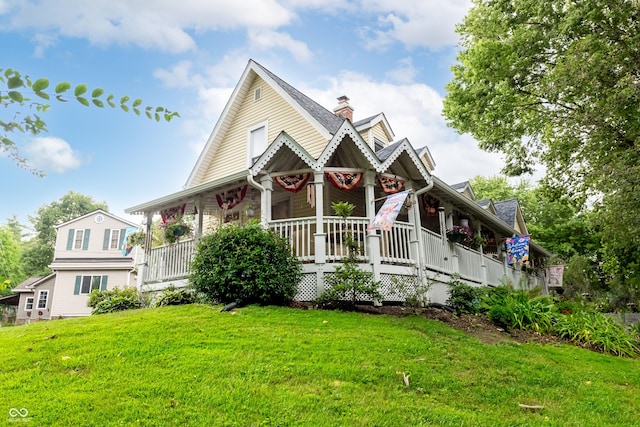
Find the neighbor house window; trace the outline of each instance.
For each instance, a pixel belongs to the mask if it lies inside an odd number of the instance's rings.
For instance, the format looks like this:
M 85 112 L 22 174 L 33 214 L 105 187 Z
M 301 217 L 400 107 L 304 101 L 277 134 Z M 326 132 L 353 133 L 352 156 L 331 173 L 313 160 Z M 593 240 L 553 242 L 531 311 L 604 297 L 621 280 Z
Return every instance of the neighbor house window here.
M 121 230 L 117 229 L 112 229 L 111 232 L 110 242 L 109 249 L 119 249 L 120 234 Z
M 248 129 L 248 139 L 247 143 L 248 155 L 247 161 L 248 167 L 252 165 L 255 160 L 267 149 L 267 137 L 268 131 L 267 126 L 267 122 L 262 122 Z
M 38 298 L 38 309 L 43 309 L 47 307 L 48 294 L 49 290 L 41 290 L 43 291 L 39 291 Z
M 74 242 L 73 249 L 79 250 L 82 249 L 83 245 L 84 231 L 83 229 L 76 229 L 75 232 Z
M 25 310 L 32 310 L 33 308 L 34 301 L 34 297 L 27 297 L 26 300 L 25 306 Z
M 74 292 L 75 295 L 84 294 L 89 294 L 93 290 L 106 290 L 107 284 L 107 280 L 108 276 L 104 275 L 88 275 L 84 276 L 76 276 Z

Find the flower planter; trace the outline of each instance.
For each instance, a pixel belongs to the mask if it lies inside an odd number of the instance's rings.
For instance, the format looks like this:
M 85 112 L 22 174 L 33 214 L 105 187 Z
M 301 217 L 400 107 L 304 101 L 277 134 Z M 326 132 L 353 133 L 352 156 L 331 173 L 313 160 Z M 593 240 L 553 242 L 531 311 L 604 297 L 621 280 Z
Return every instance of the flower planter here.
M 447 236 L 450 242 L 457 243 L 461 243 L 467 236 L 463 234 L 449 234 Z

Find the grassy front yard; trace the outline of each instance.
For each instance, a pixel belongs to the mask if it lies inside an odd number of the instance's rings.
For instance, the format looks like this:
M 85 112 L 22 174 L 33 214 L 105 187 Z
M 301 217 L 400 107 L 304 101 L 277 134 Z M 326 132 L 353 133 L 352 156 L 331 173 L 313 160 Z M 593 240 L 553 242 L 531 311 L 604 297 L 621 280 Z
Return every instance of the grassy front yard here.
M 22 420 L 12 409 L 27 408 L 30 425 L 131 425 L 154 426 L 174 425 L 247 426 L 404 426 L 433 425 L 470 426 L 527 425 L 590 426 L 637 425 L 640 412 L 640 361 L 599 354 L 570 346 L 505 343 L 489 345 L 436 321 L 415 317 L 401 318 L 363 314 L 253 306 L 222 314 L 219 307 L 193 305 L 130 311 L 81 319 L 63 320 L 0 329 L 0 422 Z M 538 410 L 522 409 L 519 404 L 544 406 Z

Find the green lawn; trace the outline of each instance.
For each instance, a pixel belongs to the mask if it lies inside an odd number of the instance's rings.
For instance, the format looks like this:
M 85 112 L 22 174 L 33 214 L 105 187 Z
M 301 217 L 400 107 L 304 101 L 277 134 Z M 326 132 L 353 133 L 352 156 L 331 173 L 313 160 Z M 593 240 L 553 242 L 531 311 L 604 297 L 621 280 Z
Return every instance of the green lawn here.
M 139 310 L 79 319 L 54 321 L 0 329 L 0 422 L 30 421 L 30 425 L 91 426 L 123 425 L 266 426 L 405 426 L 432 425 L 469 426 L 613 426 L 638 425 L 640 418 L 640 361 L 599 354 L 570 346 L 504 343 L 488 346 L 442 323 L 418 317 L 397 318 L 362 314 L 266 307 L 246 307 L 234 313 L 220 313 L 220 307 L 193 305 Z M 9 414 L 12 408 L 29 410 L 26 418 Z M 545 406 L 535 412 L 520 408 L 519 404 Z M 402 372 L 409 375 L 410 386 L 404 385 Z

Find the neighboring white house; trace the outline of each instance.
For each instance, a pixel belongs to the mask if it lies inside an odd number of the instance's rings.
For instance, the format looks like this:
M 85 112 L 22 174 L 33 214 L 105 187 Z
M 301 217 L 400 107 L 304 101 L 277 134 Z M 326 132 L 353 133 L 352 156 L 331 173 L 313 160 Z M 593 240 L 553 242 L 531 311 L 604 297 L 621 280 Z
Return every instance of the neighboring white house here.
M 111 289 L 115 287 L 136 286 L 136 276 L 134 259 L 137 249 L 123 255 L 122 249 L 127 229 L 134 230 L 138 226 L 101 209 L 63 223 L 56 226 L 56 241 L 53 263 L 49 266 L 54 272 L 46 277 L 31 277 L 15 288 L 14 292 L 20 295 L 16 318 L 16 323 L 27 323 L 32 321 L 71 317 L 85 316 L 91 314 L 91 308 L 87 306 L 88 294 L 94 289 Z

